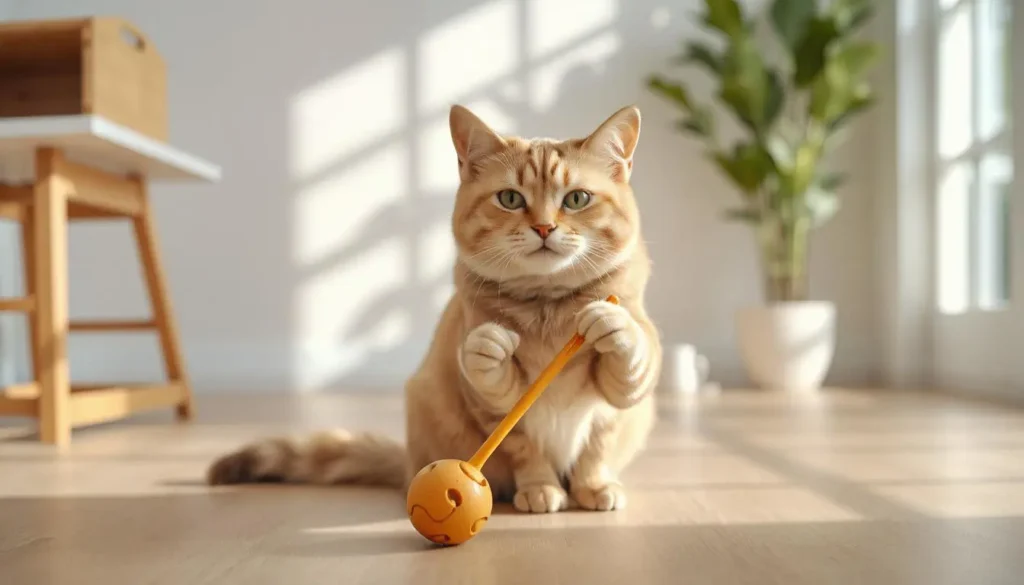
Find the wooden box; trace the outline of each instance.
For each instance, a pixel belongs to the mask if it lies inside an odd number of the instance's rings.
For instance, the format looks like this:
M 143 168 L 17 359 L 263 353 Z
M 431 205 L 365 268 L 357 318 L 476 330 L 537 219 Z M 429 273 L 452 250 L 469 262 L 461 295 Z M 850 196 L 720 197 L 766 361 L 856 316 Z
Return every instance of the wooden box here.
M 90 18 L 47 21 L 22 21 L 0 22 L 0 118 L 88 114 L 96 114 L 158 140 L 167 142 L 166 68 L 162 58 L 149 40 L 130 23 L 118 18 Z

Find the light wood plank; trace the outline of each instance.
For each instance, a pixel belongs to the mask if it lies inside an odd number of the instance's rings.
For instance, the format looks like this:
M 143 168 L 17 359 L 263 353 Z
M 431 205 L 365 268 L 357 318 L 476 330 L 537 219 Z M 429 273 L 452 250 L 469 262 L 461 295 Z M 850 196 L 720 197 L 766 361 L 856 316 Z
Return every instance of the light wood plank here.
M 23 280 L 26 294 L 35 300 L 37 289 L 37 261 L 38 253 L 36 249 L 34 207 L 30 206 L 26 208 L 24 220 L 21 224 L 21 233 Z M 26 315 L 26 340 L 29 350 L 30 366 L 34 381 L 38 382 L 41 378 L 41 362 L 42 358 L 39 349 L 39 330 L 38 314 L 34 310 Z
M 70 418 L 73 426 L 77 427 L 118 420 L 139 412 L 158 408 L 176 406 L 183 401 L 183 390 L 179 384 L 120 387 L 105 388 L 73 393 L 70 402 Z
M 25 207 L 16 203 L 8 201 L 0 201 L 0 219 L 4 219 L 19 222 L 23 221 Z
M 105 221 L 126 219 L 126 215 L 112 211 L 100 209 L 77 203 L 69 203 L 68 210 L 68 216 L 70 220 L 77 221 Z
M 203 416 L 190 426 L 173 425 L 161 413 L 78 434 L 74 449 L 59 457 L 30 441 L 0 440 L 0 582 L 15 584 L 251 585 L 325 582 L 327 574 L 346 585 L 575 584 L 700 585 L 1020 585 L 1024 569 L 1024 412 L 1017 408 L 960 400 L 930 392 L 824 390 L 820 393 L 793 394 L 728 389 L 677 400 L 666 396 L 647 448 L 623 473 L 628 508 L 612 512 L 517 513 L 501 501 L 481 534 L 461 547 L 440 549 L 424 541 L 409 525 L 401 490 L 363 486 L 327 487 L 277 485 L 206 487 L 203 472 L 215 458 L 259 437 L 307 434 L 328 427 L 373 431 L 401 441 L 406 414 L 399 394 L 344 393 L 255 395 L 238 391 L 199 397 Z
M 0 218 L 21 222 L 25 219 L 26 209 L 31 203 L 33 195 L 32 187 L 28 186 L 0 184 Z
M 64 181 L 62 185 L 68 190 L 66 194 L 69 203 L 79 204 L 127 216 L 135 216 L 141 213 L 143 208 L 142 194 L 138 182 L 94 168 L 64 160 L 58 164 L 58 171 Z
M 87 392 L 112 388 L 126 388 L 141 387 L 137 384 L 117 382 L 108 382 L 100 383 L 93 382 L 89 383 L 72 383 L 71 388 L 72 393 L 77 392 Z M 152 385 L 144 385 L 143 387 L 148 387 Z
M 70 381 L 67 354 L 68 314 L 68 282 L 66 193 L 61 184 L 66 181 L 59 173 L 62 156 L 58 150 L 45 148 L 38 151 L 36 163 L 37 175 L 34 203 L 34 229 L 36 257 L 37 331 L 36 347 L 40 360 L 39 381 L 41 394 L 39 404 L 40 424 L 40 437 L 43 442 L 65 448 L 70 442 L 70 418 L 69 407 Z
M 36 417 L 38 410 L 38 400 L 33 398 L 0 396 L 0 416 Z
M 0 201 L 14 203 L 20 205 L 31 205 L 33 200 L 33 186 L 29 185 L 14 185 L 0 184 Z
M 38 383 L 32 382 L 17 384 L 10 385 L 0 389 L 0 395 L 8 398 L 19 399 L 35 399 L 39 397 L 40 392 Z
M 71 331 L 84 332 L 96 332 L 137 331 L 153 330 L 158 327 L 156 321 L 151 320 L 125 321 L 87 321 L 83 320 L 70 322 L 69 327 Z
M 167 377 L 172 381 L 181 383 L 183 389 L 182 402 L 178 405 L 177 412 L 179 419 L 188 420 L 193 416 L 191 389 L 183 359 L 178 333 L 158 245 L 158 240 L 153 213 L 146 194 L 146 184 L 140 180 L 139 187 L 143 194 L 145 205 L 143 212 L 133 219 L 133 224 L 145 281 L 154 320 L 156 324 Z
M 18 298 L 8 298 L 0 299 L 0 312 L 4 311 L 17 312 L 30 312 L 34 310 L 36 305 L 36 300 L 32 297 L 20 297 Z
M 88 23 L 88 19 L 74 18 L 70 19 L 24 20 L 0 21 L 0 35 L 5 36 L 18 35 L 24 37 L 34 37 L 42 33 L 73 33 Z

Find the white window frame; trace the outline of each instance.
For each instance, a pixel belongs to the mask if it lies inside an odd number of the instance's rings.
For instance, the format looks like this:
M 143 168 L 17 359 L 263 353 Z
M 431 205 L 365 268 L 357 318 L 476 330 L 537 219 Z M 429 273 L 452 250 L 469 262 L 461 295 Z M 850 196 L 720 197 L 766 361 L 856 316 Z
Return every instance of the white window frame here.
M 987 234 L 994 234 L 999 228 L 992 214 L 982 214 L 982 161 L 990 155 L 1005 154 L 1009 160 L 1009 167 L 1012 178 L 1014 109 L 1011 103 L 1005 105 L 1010 112 L 1002 127 L 990 136 L 981 137 L 981 114 L 986 105 L 982 103 L 984 70 L 979 19 L 982 4 L 990 0 L 922 0 L 932 26 L 930 59 L 932 63 L 930 84 L 938 99 L 932 112 L 933 160 L 930 179 L 933 198 L 935 224 L 933 241 L 936 245 L 934 282 L 936 308 L 943 314 L 961 314 L 1004 310 L 1012 300 L 1012 286 L 1004 299 L 995 287 L 998 270 L 997 261 L 1005 259 L 987 253 L 982 238 Z M 961 11 L 967 11 L 970 34 L 971 80 L 964 81 L 970 85 L 970 143 L 966 148 L 949 157 L 941 152 L 942 107 L 941 45 L 943 28 Z M 966 298 L 963 306 L 944 307 L 940 264 L 945 260 L 938 251 L 940 242 L 950 234 L 944 233 L 940 218 L 940 203 L 942 181 L 952 169 L 961 164 L 969 165 L 971 179 L 967 199 L 967 250 Z M 1014 18 L 1020 18 L 1019 10 L 1012 10 L 1013 0 L 1002 0 Z M 1013 44 L 1012 23 L 1007 29 L 1006 43 Z M 1002 275 L 1008 282 L 1014 277 L 1010 268 L 1010 273 Z M 1008 243 L 1002 254 L 1011 254 Z M 1012 75 L 1004 83 L 1013 85 Z

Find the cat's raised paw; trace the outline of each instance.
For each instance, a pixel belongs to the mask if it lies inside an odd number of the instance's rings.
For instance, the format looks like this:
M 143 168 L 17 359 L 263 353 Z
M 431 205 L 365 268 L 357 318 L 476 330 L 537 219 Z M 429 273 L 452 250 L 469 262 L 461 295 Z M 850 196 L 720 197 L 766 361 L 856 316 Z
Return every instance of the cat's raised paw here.
M 573 489 L 573 498 L 580 507 L 587 510 L 600 511 L 607 511 L 623 509 L 626 507 L 626 493 L 624 488 L 621 484 L 612 483 L 595 488 L 584 486 Z
M 473 382 L 485 386 L 490 386 L 498 382 L 502 378 L 503 369 L 509 362 L 520 341 L 520 335 L 493 322 L 489 322 L 481 325 L 472 330 L 467 337 L 461 349 L 460 364 L 464 374 Z
M 577 330 L 599 353 L 607 353 L 614 352 L 622 354 L 629 354 L 636 351 L 638 346 L 641 335 L 638 325 L 628 310 L 621 306 L 605 301 L 596 301 L 587 305 L 579 314 L 577 318 Z
M 514 496 L 513 503 L 516 510 L 521 512 L 540 513 L 552 513 L 566 509 L 568 505 L 568 494 L 559 486 L 548 484 L 535 484 L 520 487 Z

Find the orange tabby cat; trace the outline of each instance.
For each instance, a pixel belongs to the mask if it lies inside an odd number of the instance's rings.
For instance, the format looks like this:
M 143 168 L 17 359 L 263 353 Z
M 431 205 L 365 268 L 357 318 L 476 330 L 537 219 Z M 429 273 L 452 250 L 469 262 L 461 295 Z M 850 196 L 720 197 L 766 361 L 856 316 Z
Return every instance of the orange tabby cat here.
M 455 291 L 441 317 L 426 357 L 406 385 L 407 447 L 368 433 L 324 432 L 302 440 L 278 438 L 258 441 L 216 461 L 207 472 L 210 484 L 277 481 L 329 484 L 358 483 L 404 487 L 411 475 L 430 462 L 446 458 L 468 459 L 525 389 L 576 331 L 588 341 L 522 420 L 483 469 L 497 499 L 511 499 L 519 511 L 553 512 L 567 508 L 570 495 L 582 509 L 609 510 L 624 507 L 626 498 L 618 474 L 643 446 L 654 419 L 653 389 L 662 364 L 659 334 L 645 312 L 643 299 L 650 265 L 629 180 L 640 128 L 640 113 L 634 106 L 619 110 L 587 138 L 561 141 L 500 136 L 466 108 L 457 105 L 450 111 L 450 126 L 461 178 L 451 222 L 458 253 L 455 269 Z M 612 293 L 620 297 L 621 306 L 601 301 Z

